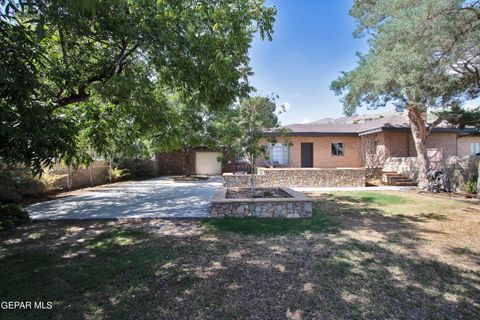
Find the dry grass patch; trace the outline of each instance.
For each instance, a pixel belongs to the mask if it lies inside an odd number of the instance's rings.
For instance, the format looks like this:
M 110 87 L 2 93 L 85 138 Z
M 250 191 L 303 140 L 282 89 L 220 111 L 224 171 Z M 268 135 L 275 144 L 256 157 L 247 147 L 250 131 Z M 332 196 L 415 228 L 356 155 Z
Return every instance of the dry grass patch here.
M 40 318 L 95 319 L 373 319 L 480 319 L 480 207 L 474 204 L 425 197 L 409 192 L 339 193 L 315 195 L 314 216 L 311 220 L 262 219 L 190 221 L 152 220 L 43 222 L 30 224 L 11 232 L 0 235 L 0 296 L 5 300 L 54 301 L 54 308 L 50 311 L 28 311 L 2 312 L 2 319 L 36 319 Z

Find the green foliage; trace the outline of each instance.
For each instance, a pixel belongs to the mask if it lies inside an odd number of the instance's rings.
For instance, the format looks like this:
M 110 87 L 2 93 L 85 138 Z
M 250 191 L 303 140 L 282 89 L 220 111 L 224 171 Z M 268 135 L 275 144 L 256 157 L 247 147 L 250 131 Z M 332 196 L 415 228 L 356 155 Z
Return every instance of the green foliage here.
M 112 1 L 54 1 L 42 0 L 29 2 L 4 1 L 1 8 L 0 25 L 2 37 L 1 49 L 0 130 L 0 157 L 9 163 L 21 162 L 30 167 L 37 174 L 57 156 L 73 167 L 89 163 L 96 154 L 110 159 L 119 156 L 137 157 L 152 151 L 152 135 L 163 136 L 175 121 L 170 121 L 168 102 L 170 92 L 181 92 L 192 112 L 206 108 L 212 112 L 227 107 L 236 97 L 246 95 L 251 89 L 247 81 L 250 74 L 248 51 L 255 34 L 271 39 L 276 8 L 266 6 L 263 0 L 236 1 L 220 0 L 201 2 L 191 0 L 141 1 L 116 0 Z
M 455 104 L 464 99 L 478 98 L 480 78 L 478 71 L 479 64 L 478 41 L 480 34 L 480 4 L 476 2 L 441 0 L 407 1 L 403 0 L 380 0 L 378 1 L 355 1 L 350 13 L 357 21 L 356 36 L 369 36 L 370 51 L 364 55 L 358 54 L 359 58 L 358 66 L 352 71 L 343 73 L 336 81 L 332 82 L 331 87 L 337 94 L 342 95 L 345 114 L 353 114 L 358 106 L 365 105 L 374 108 L 385 106 L 390 101 L 400 108 L 410 106 L 422 112 L 429 107 L 447 107 Z
M 228 110 L 222 113 L 215 115 L 210 121 L 208 130 L 210 135 L 212 147 L 213 145 L 232 155 L 246 157 L 254 166 L 254 160 L 266 154 L 268 150 L 268 145 L 276 142 L 276 136 L 284 132 L 279 123 L 277 109 L 275 101 L 275 97 L 265 97 L 257 96 L 243 99 L 239 103 L 234 105 Z
M 463 129 L 464 127 L 469 126 L 475 127 L 476 131 L 480 131 L 480 107 L 474 108 L 475 109 L 466 110 L 461 108 L 457 105 L 450 108 L 436 113 L 438 117 L 446 120 L 446 121 Z
M 465 192 L 472 194 L 476 194 L 477 192 L 477 180 L 478 180 L 477 176 L 472 176 L 474 177 L 470 177 L 466 183 L 465 183 L 463 188 Z
M 27 211 L 23 206 L 15 204 L 0 204 L 0 231 L 6 230 L 30 221 L 29 215 Z
M 112 181 L 118 181 L 129 177 L 129 171 L 125 169 L 112 168 L 110 173 L 111 175 Z

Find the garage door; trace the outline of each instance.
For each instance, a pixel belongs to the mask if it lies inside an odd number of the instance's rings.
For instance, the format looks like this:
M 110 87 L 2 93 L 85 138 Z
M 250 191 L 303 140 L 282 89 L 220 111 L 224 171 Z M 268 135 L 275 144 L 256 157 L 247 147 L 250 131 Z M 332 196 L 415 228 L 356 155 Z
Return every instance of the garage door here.
M 217 175 L 221 174 L 222 170 L 222 164 L 218 159 L 221 155 L 221 153 L 213 152 L 196 152 L 196 174 L 201 175 Z

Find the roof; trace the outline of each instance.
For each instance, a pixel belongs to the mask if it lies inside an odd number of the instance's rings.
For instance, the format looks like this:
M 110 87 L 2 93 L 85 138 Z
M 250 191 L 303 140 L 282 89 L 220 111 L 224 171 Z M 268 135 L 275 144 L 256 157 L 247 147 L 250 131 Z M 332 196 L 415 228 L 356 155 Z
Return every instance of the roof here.
M 313 136 L 330 135 L 334 134 L 339 135 L 364 135 L 384 131 L 406 131 L 410 129 L 408 117 L 402 113 L 394 112 L 374 115 L 366 115 L 347 117 L 335 118 L 337 119 L 329 118 L 323 119 L 309 123 L 301 124 L 294 124 L 283 126 L 291 131 L 288 135 L 297 136 Z M 443 122 L 432 130 L 439 132 L 446 132 L 467 133 L 472 131 L 472 128 L 459 129 L 445 122 Z

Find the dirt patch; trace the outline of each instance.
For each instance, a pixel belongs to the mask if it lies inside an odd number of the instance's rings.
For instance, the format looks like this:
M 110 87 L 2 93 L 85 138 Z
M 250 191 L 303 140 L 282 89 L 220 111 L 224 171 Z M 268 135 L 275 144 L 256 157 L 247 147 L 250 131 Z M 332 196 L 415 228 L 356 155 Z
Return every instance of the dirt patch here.
M 480 204 L 480 200 L 478 199 L 476 194 L 471 194 L 464 192 L 439 192 L 437 193 L 425 191 L 417 191 L 418 193 L 419 194 L 442 199 L 446 199 L 457 200 L 466 201 L 474 203 Z
M 96 221 L 40 222 L 26 225 L 0 236 L 0 297 L 12 301 L 36 297 L 55 302 L 53 310 L 30 311 L 20 314 L 6 312 L 6 318 L 34 319 L 40 317 L 94 318 L 191 319 L 382 319 L 386 317 L 393 319 L 480 319 L 480 205 L 405 192 L 345 192 L 326 194 L 310 194 L 314 199 L 314 218 L 309 220 L 291 220 L 239 219 L 243 228 L 222 228 L 218 225 L 202 226 L 200 221 L 151 219 Z M 272 233 L 272 227 L 281 223 L 281 228 Z M 232 224 L 232 220 L 216 220 Z M 254 227 L 257 232 L 246 232 Z
M 259 198 L 292 198 L 294 197 L 283 190 L 278 188 L 256 188 L 253 194 L 249 188 L 236 188 L 234 189 L 228 189 L 226 194 L 226 198 L 240 199 Z

